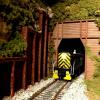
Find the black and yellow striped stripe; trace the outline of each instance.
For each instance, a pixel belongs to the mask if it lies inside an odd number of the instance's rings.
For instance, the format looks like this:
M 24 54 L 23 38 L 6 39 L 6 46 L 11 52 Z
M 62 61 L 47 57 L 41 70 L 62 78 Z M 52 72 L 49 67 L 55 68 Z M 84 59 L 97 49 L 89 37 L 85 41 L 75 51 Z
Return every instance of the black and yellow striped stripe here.
M 70 62 L 71 61 L 70 54 L 70 53 L 59 53 L 58 56 L 58 67 L 60 68 L 64 68 L 69 69 L 71 64 Z

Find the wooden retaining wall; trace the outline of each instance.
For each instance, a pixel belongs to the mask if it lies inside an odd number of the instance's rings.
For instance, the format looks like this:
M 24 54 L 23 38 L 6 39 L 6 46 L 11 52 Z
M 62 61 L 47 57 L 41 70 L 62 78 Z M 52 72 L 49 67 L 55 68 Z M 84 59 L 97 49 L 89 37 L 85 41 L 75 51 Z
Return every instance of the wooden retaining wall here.
M 100 40 L 100 33 L 99 29 L 95 23 L 94 20 L 83 20 L 85 21 L 79 20 L 81 21 L 68 21 L 60 23 L 57 23 L 55 27 L 53 32 L 53 36 L 52 38 L 54 39 L 55 47 L 55 60 L 57 56 L 58 47 L 61 42 L 62 39 L 76 38 L 80 38 L 80 39 L 82 42 L 84 46 L 85 47 L 89 47 L 93 55 L 95 55 L 99 57 L 100 57 L 99 53 L 100 49 L 99 38 Z M 85 55 L 85 73 L 86 79 L 91 79 L 93 75 L 95 67 L 93 59 L 92 61 L 86 53 Z
M 27 48 L 26 52 L 25 57 L 21 57 L 5 58 L 1 58 L 0 61 L 0 94 L 0 100 L 5 96 L 13 96 L 15 92 L 19 90 L 20 89 L 26 89 L 30 84 L 34 84 L 35 82 L 39 81 L 44 78 L 47 77 L 47 60 L 48 54 L 47 56 L 48 50 L 48 20 L 49 18 L 45 11 L 39 11 L 38 15 L 39 17 L 38 21 L 40 29 L 41 32 L 37 32 L 34 30 L 32 30 L 26 26 L 22 28 L 22 29 L 21 33 L 24 39 L 27 43 Z
M 0 70 L 1 68 L 0 73 L 0 99 L 4 96 L 9 95 L 13 96 L 15 91 L 16 91 L 22 88 L 25 89 L 25 79 L 26 81 L 25 76 L 26 71 L 24 70 L 26 66 L 26 57 L 10 57 L 8 58 L 0 58 Z

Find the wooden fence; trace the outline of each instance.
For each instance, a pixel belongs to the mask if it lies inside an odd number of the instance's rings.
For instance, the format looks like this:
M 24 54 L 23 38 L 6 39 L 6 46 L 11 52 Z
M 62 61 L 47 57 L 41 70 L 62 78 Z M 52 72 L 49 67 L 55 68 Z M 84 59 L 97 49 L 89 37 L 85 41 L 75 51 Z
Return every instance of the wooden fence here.
M 24 57 L 19 57 L 5 58 L 1 58 L 0 61 L 0 99 L 4 97 L 5 96 L 13 96 L 15 92 L 22 88 L 23 89 L 25 89 L 29 86 L 27 85 L 33 84 L 38 81 L 39 81 L 44 78 L 47 77 L 47 66 L 48 48 L 48 15 L 43 11 L 39 11 L 39 19 L 38 21 L 41 33 L 30 30 L 27 26 L 23 27 L 21 33 L 23 37 L 27 43 L 27 47 L 26 54 Z

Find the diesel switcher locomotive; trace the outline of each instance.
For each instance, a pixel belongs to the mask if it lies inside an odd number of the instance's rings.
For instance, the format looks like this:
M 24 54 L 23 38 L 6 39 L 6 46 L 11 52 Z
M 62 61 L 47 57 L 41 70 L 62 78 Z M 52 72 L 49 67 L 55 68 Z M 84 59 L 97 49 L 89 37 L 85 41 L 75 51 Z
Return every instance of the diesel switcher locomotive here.
M 56 79 L 69 80 L 69 81 L 73 79 L 72 78 L 76 77 L 77 76 L 81 73 L 82 73 L 84 66 L 83 68 L 84 64 L 84 58 L 82 54 L 80 53 L 75 53 L 77 52 L 70 54 L 72 53 L 66 52 L 60 52 L 58 55 L 58 59 L 57 66 L 54 67 L 53 72 L 53 78 Z

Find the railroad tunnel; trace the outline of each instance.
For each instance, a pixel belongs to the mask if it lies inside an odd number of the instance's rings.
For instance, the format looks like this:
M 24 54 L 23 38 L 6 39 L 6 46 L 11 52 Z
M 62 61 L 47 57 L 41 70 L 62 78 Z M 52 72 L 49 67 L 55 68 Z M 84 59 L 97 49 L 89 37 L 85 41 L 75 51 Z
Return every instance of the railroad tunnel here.
M 81 66 L 78 64 L 81 64 L 81 61 L 77 59 L 80 59 L 78 55 L 76 58 L 75 57 L 77 63 L 76 64 L 74 69 L 76 69 L 74 73 L 74 76 L 73 77 L 77 76 L 84 72 L 85 68 L 85 49 L 83 44 L 80 39 L 81 38 L 70 38 L 68 39 L 62 39 L 62 41 L 61 41 L 59 46 L 58 49 L 58 53 L 64 52 L 68 52 L 72 55 L 75 50 L 76 52 L 76 54 L 80 55 L 81 53 L 82 57 L 81 55 L 82 59 L 82 65 Z M 72 66 L 72 62 L 71 60 L 71 64 Z M 79 66 L 81 67 L 78 67 Z

